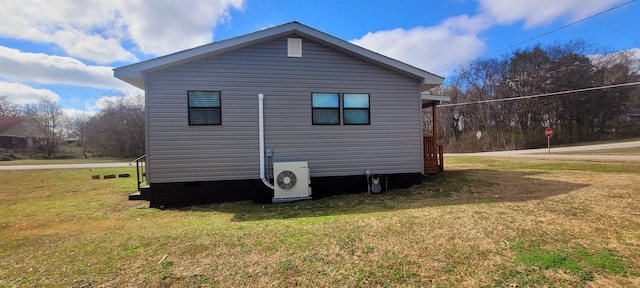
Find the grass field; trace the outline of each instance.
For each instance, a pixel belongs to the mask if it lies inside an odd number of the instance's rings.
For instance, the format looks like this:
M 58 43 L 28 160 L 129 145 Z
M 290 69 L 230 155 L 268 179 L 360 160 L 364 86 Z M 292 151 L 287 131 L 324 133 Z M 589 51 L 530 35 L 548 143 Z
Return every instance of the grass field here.
M 426 183 L 409 189 L 391 191 L 380 195 L 342 195 L 304 202 L 270 205 L 241 202 L 162 210 L 146 208 L 147 203 L 127 201 L 127 195 L 135 190 L 135 178 L 90 180 L 92 174 L 135 173 L 133 169 L 1 171 L 0 179 L 0 287 L 292 287 L 508 287 L 513 284 L 523 287 L 640 287 L 640 164 L 561 162 L 530 160 L 448 157 L 446 172 L 428 178 Z
M 104 158 L 91 158 L 87 159 L 81 158 L 77 158 L 75 159 L 24 159 L 8 161 L 0 161 L 0 166 L 26 165 L 36 165 L 59 164 L 76 164 L 99 163 L 115 163 L 124 162 L 124 163 L 132 161 L 133 159 Z
M 568 151 L 562 152 L 555 152 L 551 154 L 575 155 L 640 155 L 640 147 L 635 148 L 612 149 L 595 150 L 579 151 L 570 152 Z

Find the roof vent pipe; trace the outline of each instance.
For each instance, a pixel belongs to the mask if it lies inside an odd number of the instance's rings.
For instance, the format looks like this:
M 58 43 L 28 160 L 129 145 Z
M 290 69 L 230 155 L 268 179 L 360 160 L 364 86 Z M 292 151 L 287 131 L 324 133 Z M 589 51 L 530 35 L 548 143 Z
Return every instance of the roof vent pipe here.
M 264 100 L 264 96 L 261 92 L 259 95 L 258 93 L 259 107 L 259 131 L 260 165 L 260 175 L 261 179 L 265 186 L 271 189 L 274 189 L 274 187 L 265 177 L 265 148 L 264 141 L 265 143 L 264 136 L 264 114 L 263 110 L 264 110 L 263 104 Z

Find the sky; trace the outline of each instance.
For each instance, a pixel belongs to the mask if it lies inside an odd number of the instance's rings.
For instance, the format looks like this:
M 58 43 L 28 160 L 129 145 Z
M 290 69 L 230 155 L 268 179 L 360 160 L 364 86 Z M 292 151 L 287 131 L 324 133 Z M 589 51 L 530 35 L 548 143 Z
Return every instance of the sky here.
M 295 21 L 355 44 L 444 77 L 452 74 L 458 66 L 481 57 L 496 57 L 517 49 L 524 49 L 537 44 L 545 45 L 566 43 L 571 40 L 583 40 L 608 53 L 629 50 L 640 56 L 640 4 L 634 0 L 446 0 L 435 1 L 413 0 L 101 0 L 1 0 L 0 5 L 0 95 L 17 104 L 33 104 L 44 98 L 57 101 L 71 117 L 83 111 L 93 113 L 114 97 L 127 97 L 144 92 L 113 77 L 113 68 L 122 66 Z

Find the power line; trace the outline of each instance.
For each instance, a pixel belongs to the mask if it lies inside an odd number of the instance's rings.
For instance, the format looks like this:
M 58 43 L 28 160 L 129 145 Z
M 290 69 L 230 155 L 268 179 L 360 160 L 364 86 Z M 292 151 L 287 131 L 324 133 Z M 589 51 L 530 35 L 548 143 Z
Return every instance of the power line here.
M 550 96 L 563 95 L 573 93 L 583 92 L 590 91 L 629 86 L 640 85 L 640 80 L 639 82 L 635 82 L 594 87 L 578 89 L 565 91 L 555 92 L 540 94 L 523 96 L 497 99 L 484 100 L 469 102 L 454 103 L 448 104 L 443 104 L 437 106 L 439 107 L 443 107 L 458 106 L 474 104 L 487 103 L 518 100 L 525 99 L 533 98 Z
M 506 50 L 519 46 L 523 44 L 534 40 L 548 35 L 577 24 L 598 16 L 611 11 L 627 5 L 637 0 L 631 0 L 619 5 L 597 13 L 571 23 L 565 25 L 555 29 L 533 37 L 501 49 L 492 52 L 460 64 L 455 65 L 443 70 L 442 70 L 437 73 L 441 73 L 458 67 L 472 62 L 478 59 L 493 55 Z

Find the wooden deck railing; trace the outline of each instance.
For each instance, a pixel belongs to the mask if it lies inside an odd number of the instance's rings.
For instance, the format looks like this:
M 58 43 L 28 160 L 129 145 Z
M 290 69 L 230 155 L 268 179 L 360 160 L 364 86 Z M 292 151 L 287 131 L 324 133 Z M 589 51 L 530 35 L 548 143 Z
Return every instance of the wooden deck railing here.
M 427 174 L 437 173 L 443 171 L 443 150 L 442 145 L 436 145 L 434 142 L 434 137 L 425 135 L 423 139 L 424 151 L 424 156 L 423 154 L 424 162 L 424 173 Z

